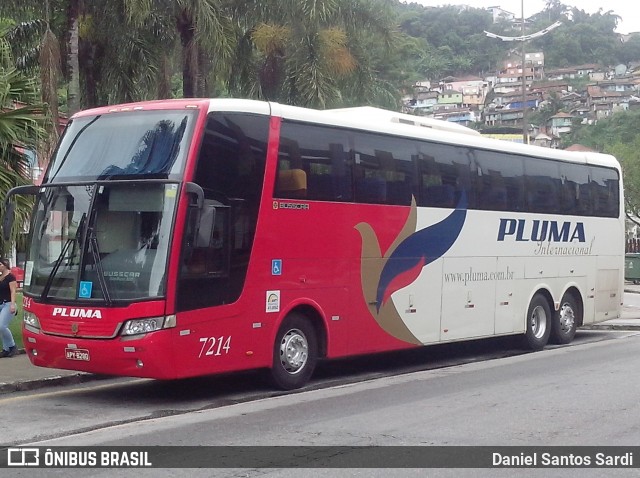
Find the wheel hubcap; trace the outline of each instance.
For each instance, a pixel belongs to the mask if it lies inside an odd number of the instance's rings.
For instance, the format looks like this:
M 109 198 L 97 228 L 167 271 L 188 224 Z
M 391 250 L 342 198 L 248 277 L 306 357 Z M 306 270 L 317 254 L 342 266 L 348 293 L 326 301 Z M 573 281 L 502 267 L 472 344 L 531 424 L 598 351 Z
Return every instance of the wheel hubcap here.
M 283 337 L 280 346 L 280 361 L 283 367 L 288 373 L 293 374 L 297 373 L 303 369 L 308 359 L 308 343 L 306 338 L 300 330 L 294 329 L 287 332 Z
M 565 334 L 569 333 L 573 329 L 575 322 L 575 316 L 574 312 L 572 308 L 569 304 L 563 304 L 560 310 L 559 320 L 560 330 Z
M 530 318 L 530 323 L 532 332 L 534 336 L 539 339 L 544 336 L 546 330 L 547 324 L 547 316 L 543 307 L 538 306 L 533 309 Z

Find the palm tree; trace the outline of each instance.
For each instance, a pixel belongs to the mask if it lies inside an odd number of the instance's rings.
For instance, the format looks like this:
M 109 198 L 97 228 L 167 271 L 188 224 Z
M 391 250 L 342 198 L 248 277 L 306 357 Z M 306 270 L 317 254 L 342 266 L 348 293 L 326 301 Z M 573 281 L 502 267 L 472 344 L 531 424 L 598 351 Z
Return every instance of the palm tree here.
M 125 9 L 125 0 L 110 0 L 103 2 L 83 2 L 74 0 L 5 0 L 0 8 L 0 12 L 16 18 L 20 22 L 16 30 L 19 34 L 12 42 L 18 54 L 19 64 L 41 72 L 43 100 L 51 109 L 52 124 L 57 124 L 58 86 L 63 72 L 67 89 L 66 106 L 68 113 L 72 114 L 79 109 L 117 102 L 132 101 L 157 97 L 156 92 L 162 97 L 168 96 L 167 79 L 170 75 L 163 66 L 168 64 L 173 52 L 167 45 L 173 41 L 167 26 L 162 23 L 164 17 L 154 10 L 150 12 L 147 19 L 136 28 L 129 24 Z
M 42 120 L 42 105 L 37 103 L 38 99 L 37 83 L 35 79 L 28 77 L 16 68 L 11 52 L 9 44 L 6 38 L 10 30 L 6 23 L 0 23 L 0 197 L 4 199 L 9 189 L 18 185 L 29 184 L 27 151 L 35 151 L 39 140 L 43 137 Z M 16 210 L 16 218 L 12 232 L 12 243 L 16 240 L 22 226 L 26 221 L 31 209 L 30 201 L 23 197 L 18 199 Z M 5 208 L 3 203 L 0 208 Z
M 125 0 L 109 0 L 109 2 L 95 2 L 87 5 L 82 20 L 82 33 L 79 43 L 80 81 L 84 107 L 92 107 L 100 105 L 170 97 L 171 93 L 169 86 L 171 71 L 165 67 L 171 63 L 174 53 L 172 48 L 173 36 L 165 17 L 154 11 L 150 12 L 144 20 L 133 25 L 129 23 L 125 8 Z
M 58 136 L 59 113 L 58 94 L 58 83 L 61 76 L 61 53 L 58 39 L 51 29 L 50 10 L 50 0 L 45 0 L 44 5 L 41 1 L 33 0 L 5 0 L 0 12 L 11 13 L 20 22 L 7 33 L 7 37 L 17 55 L 15 59 L 20 71 L 29 74 L 38 71 L 40 75 L 40 89 L 42 102 L 41 111 L 44 111 L 47 119 L 44 123 L 46 133 L 37 146 L 39 166 L 44 167 L 57 142 Z M 52 0 L 59 9 L 61 5 L 61 0 Z M 73 80 L 70 85 L 76 84 Z
M 30 20 L 39 20 L 45 22 L 48 36 L 44 40 L 57 42 L 56 49 L 64 52 L 63 72 L 67 81 L 67 104 L 70 115 L 74 113 L 80 109 L 80 75 L 78 55 L 78 48 L 80 24 L 85 3 L 81 0 L 21 0 L 3 0 L 0 9 L 0 13 L 11 15 L 19 21 Z M 63 46 L 58 45 L 59 39 L 62 39 Z
M 141 26 L 155 16 L 155 23 L 172 29 L 175 35 L 165 34 L 166 43 L 163 49 L 171 51 L 173 46 L 169 41 L 179 42 L 182 60 L 183 97 L 205 96 L 206 90 L 206 71 L 211 59 L 222 61 L 230 55 L 234 31 L 232 20 L 226 3 L 222 0 L 124 0 L 126 12 L 134 25 Z
M 393 41 L 393 18 L 387 3 L 374 0 L 255 0 L 240 3 L 243 10 L 238 17 L 242 19 L 243 30 L 239 40 L 234 63 L 235 67 L 230 76 L 230 87 L 232 91 L 241 95 L 266 99 L 304 106 L 323 107 L 342 104 L 349 99 L 343 95 L 359 94 L 371 100 L 371 94 L 379 94 L 369 46 L 372 38 L 388 47 Z

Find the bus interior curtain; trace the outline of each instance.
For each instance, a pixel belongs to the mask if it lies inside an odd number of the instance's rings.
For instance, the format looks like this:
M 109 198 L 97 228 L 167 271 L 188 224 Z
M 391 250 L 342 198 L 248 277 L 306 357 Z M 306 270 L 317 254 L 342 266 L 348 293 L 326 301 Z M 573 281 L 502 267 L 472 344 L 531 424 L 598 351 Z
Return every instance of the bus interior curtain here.
M 141 141 L 140 146 L 128 165 L 123 168 L 115 165 L 111 165 L 106 168 L 100 176 L 100 178 L 106 178 L 119 175 L 154 174 L 165 174 L 169 172 L 180 150 L 180 143 L 186 129 L 187 118 L 185 117 L 178 128 L 174 132 L 175 123 L 165 120 L 158 122 L 153 130 L 148 130 L 144 135 Z

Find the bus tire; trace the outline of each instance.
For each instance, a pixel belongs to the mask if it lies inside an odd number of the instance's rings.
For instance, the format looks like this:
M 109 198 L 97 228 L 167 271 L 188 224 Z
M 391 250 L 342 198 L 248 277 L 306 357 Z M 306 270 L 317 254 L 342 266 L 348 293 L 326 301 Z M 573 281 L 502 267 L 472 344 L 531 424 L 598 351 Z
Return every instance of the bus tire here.
M 571 342 L 575 335 L 579 319 L 580 309 L 572 293 L 565 293 L 562 298 L 559 309 L 552 320 L 551 328 L 550 341 L 556 344 L 567 344 Z
M 281 390 L 292 390 L 304 386 L 310 378 L 316 366 L 318 355 L 318 348 L 316 332 L 308 318 L 298 313 L 291 313 L 283 322 L 277 334 L 273 351 L 273 360 L 270 375 L 272 384 Z
M 535 351 L 542 350 L 547 343 L 550 335 L 552 318 L 551 310 L 548 302 L 542 294 L 536 292 L 529 305 L 526 320 L 526 331 L 524 335 L 524 347 Z

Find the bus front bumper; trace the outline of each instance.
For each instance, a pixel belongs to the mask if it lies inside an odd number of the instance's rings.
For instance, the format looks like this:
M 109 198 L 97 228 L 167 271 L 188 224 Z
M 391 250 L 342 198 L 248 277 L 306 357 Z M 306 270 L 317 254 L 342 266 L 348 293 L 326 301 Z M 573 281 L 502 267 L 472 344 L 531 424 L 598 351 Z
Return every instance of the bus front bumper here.
M 24 347 L 32 364 L 36 366 L 80 371 L 97 374 L 164 379 L 172 379 L 176 378 L 171 358 L 173 349 L 170 331 L 163 330 L 125 339 L 118 337 L 111 339 L 89 339 L 55 336 L 31 332 L 23 327 L 23 339 Z

